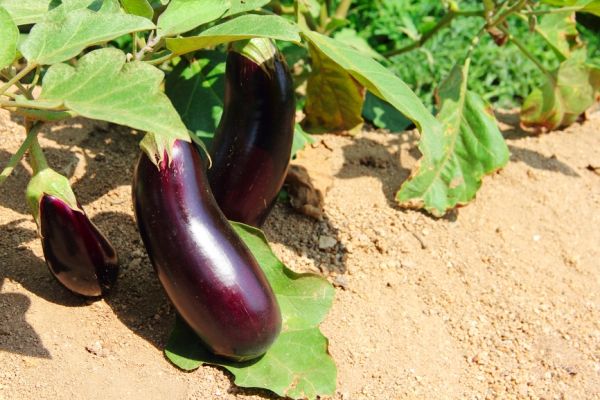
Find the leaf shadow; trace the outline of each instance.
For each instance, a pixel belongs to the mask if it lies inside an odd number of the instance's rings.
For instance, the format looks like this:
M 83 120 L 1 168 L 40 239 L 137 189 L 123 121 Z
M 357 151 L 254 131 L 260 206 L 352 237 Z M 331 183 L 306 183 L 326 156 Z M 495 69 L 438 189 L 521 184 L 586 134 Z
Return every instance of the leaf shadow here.
M 44 152 L 48 160 L 49 166 L 71 179 L 75 173 L 81 176 L 72 186 L 79 202 L 84 206 L 98 199 L 117 187 L 130 184 L 135 159 L 139 153 L 138 143 L 141 135 L 132 129 L 114 124 L 80 118 L 67 122 L 47 123 L 42 129 L 41 136 L 46 139 L 54 142 L 63 148 L 56 148 L 44 147 Z M 0 196 L 0 203 L 20 213 L 27 214 L 24 202 L 5 196 L 3 192 Z M 30 175 L 20 164 L 15 171 L 17 176 L 8 179 L 16 181 L 16 185 L 25 189 Z M 0 152 L 0 162 L 6 162 L 11 154 L 4 152 Z M 22 118 L 16 115 L 11 114 L 11 120 L 22 125 Z
M 273 208 L 262 228 L 270 243 L 278 243 L 283 245 L 292 252 L 294 257 L 305 257 L 311 260 L 316 268 L 309 271 L 325 275 L 334 274 L 345 274 L 347 271 L 345 247 L 341 241 L 339 230 L 325 212 L 321 221 L 302 214 L 292 209 L 291 205 L 278 202 Z M 335 245 L 327 248 L 321 248 L 318 243 L 323 236 L 335 239 Z M 291 269 L 297 272 L 293 265 L 286 265 Z M 279 257 L 285 265 L 286 260 Z
M 412 134 L 403 139 L 400 134 L 389 142 L 384 144 L 378 141 L 364 137 L 353 140 L 351 144 L 347 145 L 342 148 L 344 160 L 343 166 L 335 177 L 342 179 L 352 179 L 366 176 L 375 178 L 381 182 L 383 192 L 389 206 L 393 208 L 398 208 L 395 198 L 396 193 L 404 181 L 410 176 L 411 170 L 410 166 L 416 159 L 420 158 L 420 152 L 416 146 L 417 142 L 416 135 Z M 405 153 L 401 149 L 404 144 L 409 144 L 409 148 Z M 413 160 L 404 160 L 409 157 Z
M 511 153 L 511 161 L 521 161 L 533 168 L 543 170 L 558 172 L 564 175 L 572 177 L 581 177 L 576 171 L 566 164 L 558 159 L 555 155 L 550 156 L 546 156 L 538 152 L 529 149 L 517 147 L 510 144 L 508 146 Z
M 104 300 L 111 308 L 119 320 L 134 333 L 158 349 L 163 350 L 171 328 L 175 313 L 162 288 L 139 237 L 134 219 L 131 215 L 120 212 L 103 212 L 94 216 L 92 220 L 98 227 L 111 241 L 119 256 L 120 268 L 118 280 L 110 292 L 105 296 Z
M 58 283 L 50 272 L 44 260 L 33 253 L 25 244 L 34 240 L 38 240 L 37 232 L 33 229 L 24 228 L 20 226 L 26 219 L 19 219 L 0 226 L 0 249 L 8 249 L 3 262 L 3 267 L 0 271 L 0 281 L 7 279 L 17 282 L 27 290 L 46 301 L 63 306 L 74 307 L 86 304 L 85 298 L 75 295 Z

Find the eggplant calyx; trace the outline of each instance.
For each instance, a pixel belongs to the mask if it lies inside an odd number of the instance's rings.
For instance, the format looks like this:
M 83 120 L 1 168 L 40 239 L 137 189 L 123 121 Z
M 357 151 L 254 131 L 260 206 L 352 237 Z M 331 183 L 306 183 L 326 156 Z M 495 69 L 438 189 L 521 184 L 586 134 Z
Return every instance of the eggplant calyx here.
M 167 162 L 169 167 L 172 159 L 173 149 L 176 140 L 182 140 L 188 142 L 192 141 L 189 134 L 185 137 L 174 137 L 166 135 L 158 135 L 149 131 L 140 142 L 140 147 L 144 153 L 148 156 L 149 160 L 160 169 L 161 165 Z
M 51 195 L 61 200 L 72 209 L 78 211 L 83 212 L 77 201 L 68 179 L 50 168 L 44 168 L 35 173 L 28 185 L 26 191 L 26 199 L 39 230 L 40 226 L 40 204 L 44 195 Z
M 275 60 L 279 53 L 277 48 L 271 39 L 263 38 L 252 38 L 250 39 L 233 42 L 231 46 L 231 50 L 238 53 L 247 58 L 259 66 L 267 75 L 271 76 L 271 72 L 275 70 Z

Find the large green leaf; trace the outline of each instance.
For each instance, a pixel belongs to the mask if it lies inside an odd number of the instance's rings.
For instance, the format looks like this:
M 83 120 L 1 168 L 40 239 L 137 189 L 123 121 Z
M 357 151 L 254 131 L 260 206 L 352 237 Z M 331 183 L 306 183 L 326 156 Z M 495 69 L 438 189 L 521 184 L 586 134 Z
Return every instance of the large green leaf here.
M 578 11 L 591 13 L 600 16 L 600 0 L 542 0 L 542 3 L 548 4 L 561 7 L 571 7 L 578 8 Z
M 312 70 L 307 82 L 305 111 L 306 117 L 302 124 L 305 129 L 312 132 L 333 131 L 349 131 L 362 127 L 363 122 L 361 114 L 364 98 L 364 90 L 349 73 L 312 45 L 309 45 Z
M 55 12 L 52 18 L 48 18 L 33 27 L 28 37 L 21 45 L 20 51 L 30 63 L 43 64 L 52 64 L 64 61 L 76 56 L 88 46 L 109 41 L 127 33 L 152 29 L 155 25 L 149 20 L 142 17 L 120 13 L 95 12 L 88 9 L 79 9 L 62 13 Z
M 183 61 L 167 76 L 165 84 L 165 92 L 172 102 L 188 129 L 204 142 L 208 148 L 220 120 L 223 110 L 224 81 L 225 63 L 226 56 L 222 52 L 212 51 L 202 51 L 196 54 L 195 59 L 190 65 Z
M 258 9 L 262 7 L 270 2 L 270 0 L 231 0 L 231 7 L 225 15 L 227 17 Z
M 296 42 L 300 41 L 297 26 L 283 18 L 275 15 L 254 15 L 250 14 L 241 16 L 210 28 L 204 31 L 198 36 L 179 38 L 170 38 L 166 40 L 167 46 L 174 54 L 182 54 L 228 42 L 258 37 L 270 38 L 280 40 Z
M 595 102 L 595 94 L 598 89 L 598 84 L 594 78 L 595 73 L 593 68 L 585 64 L 585 51 L 581 50 L 576 52 L 559 66 L 558 70 L 548 77 L 542 87 L 534 89 L 530 95 L 525 99 L 521 112 L 521 122 L 526 126 L 541 130 L 552 130 L 565 127 L 575 122 L 579 115 L 589 108 Z
M 0 6 L 0 37 L 2 38 L 0 41 L 0 69 L 1 69 L 9 65 L 15 60 L 16 54 L 17 44 L 19 40 L 19 31 L 10 15 L 4 8 Z
M 304 31 L 303 35 L 321 52 L 348 72 L 362 85 L 375 95 L 385 100 L 415 123 L 423 136 L 441 137 L 442 133 L 441 126 L 410 88 L 399 78 L 379 63 L 365 55 L 361 52 L 345 44 L 313 31 Z
M 230 0 L 172 0 L 164 11 L 160 16 L 157 22 L 160 36 L 173 36 L 180 33 L 187 32 L 201 25 L 215 20 L 222 16 L 231 6 Z
M 569 39 L 577 36 L 578 34 L 576 26 L 575 13 L 573 12 L 566 12 L 562 13 L 558 13 L 545 15 L 537 27 L 537 31 L 551 47 L 557 55 L 562 60 L 566 59 L 571 54 Z
M 336 366 L 327 351 L 327 340 L 319 331 L 318 326 L 325 317 L 332 303 L 334 291 L 330 284 L 322 278 L 308 274 L 297 274 L 286 268 L 271 251 L 265 238 L 259 230 L 240 224 L 232 223 L 236 231 L 248 246 L 259 263 L 274 291 L 282 313 L 282 331 L 277 340 L 262 358 L 244 363 L 237 363 L 217 358 L 205 349 L 200 340 L 183 322 L 178 322 L 168 341 L 165 354 L 174 364 L 183 369 L 190 370 L 197 368 L 203 363 L 219 365 L 231 372 L 235 377 L 235 384 L 239 386 L 264 388 L 272 391 L 279 395 L 296 399 L 303 398 L 313 399 L 320 395 L 333 395 L 335 391 L 336 377 Z
M 187 130 L 166 95 L 160 91 L 159 87 L 163 79 L 163 73 L 155 67 L 139 61 L 127 63 L 125 53 L 112 47 L 92 51 L 81 58 L 76 68 L 66 64 L 55 64 L 49 68 L 43 80 L 40 100 L 60 103 L 67 109 L 89 118 L 103 120 L 131 127 L 143 131 L 149 131 L 168 140 L 182 139 L 189 140 Z
M 6 9 L 11 16 L 15 24 L 22 25 L 36 23 L 42 20 L 48 12 L 54 6 L 56 2 L 52 0 L 0 0 L 0 6 Z
M 127 13 L 143 17 L 151 20 L 154 14 L 154 10 L 147 0 L 121 0 L 123 7 Z
M 491 110 L 478 95 L 467 90 L 467 80 L 469 64 L 469 59 L 463 67 L 456 66 L 439 88 L 440 110 L 437 117 L 444 127 L 444 134 L 438 136 L 427 134 L 423 135 L 419 148 L 423 156 L 411 177 L 402 186 L 397 195 L 397 199 L 403 206 L 424 208 L 436 216 L 441 216 L 448 210 L 468 202 L 473 199 L 481 184 L 483 176 L 501 168 L 508 162 L 509 152 Z

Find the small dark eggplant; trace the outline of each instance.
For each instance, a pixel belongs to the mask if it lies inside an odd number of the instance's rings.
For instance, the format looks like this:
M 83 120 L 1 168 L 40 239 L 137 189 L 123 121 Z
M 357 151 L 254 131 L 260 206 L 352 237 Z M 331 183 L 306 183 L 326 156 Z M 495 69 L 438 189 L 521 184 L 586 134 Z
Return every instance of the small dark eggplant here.
M 202 159 L 193 144 L 176 140 L 169 155 L 166 151 L 163 159 L 154 164 L 145 152 L 139 158 L 134 175 L 133 196 L 136 218 L 142 239 L 162 285 L 179 314 L 215 354 L 239 361 L 255 358 L 263 354 L 276 338 L 281 328 L 280 310 L 268 281 L 250 251 L 233 229 L 215 202 L 206 178 Z
M 116 253 L 108 241 L 88 218 L 81 208 L 74 209 L 64 201 L 51 195 L 44 194 L 41 198 L 39 206 L 40 231 L 44 256 L 49 269 L 59 282 L 68 289 L 78 294 L 89 297 L 96 297 L 105 294 L 116 281 L 118 273 L 118 263 Z
M 233 47 L 227 55 L 224 106 L 224 111 L 213 140 L 210 152 L 212 164 L 208 171 L 208 177 L 215 199 L 228 219 L 258 227 L 263 224 L 284 182 L 289 164 L 294 133 L 295 105 L 293 81 L 285 60 L 270 40 L 256 38 Z

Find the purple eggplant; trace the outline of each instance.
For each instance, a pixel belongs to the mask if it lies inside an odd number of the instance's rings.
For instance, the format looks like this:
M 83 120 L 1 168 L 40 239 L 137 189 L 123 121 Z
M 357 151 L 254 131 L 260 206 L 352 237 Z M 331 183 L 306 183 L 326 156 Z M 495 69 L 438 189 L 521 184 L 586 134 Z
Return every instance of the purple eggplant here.
M 217 202 L 228 219 L 258 227 L 263 224 L 284 182 L 289 164 L 294 133 L 295 105 L 293 81 L 285 60 L 270 40 L 262 39 L 252 39 L 244 46 L 230 50 L 227 57 L 224 105 L 224 111 L 211 146 L 212 165 L 208 172 L 208 179 Z
M 89 297 L 101 296 L 106 293 L 115 282 L 118 274 L 118 263 L 116 253 L 108 241 L 88 218 L 81 208 L 75 210 L 64 201 L 52 195 L 44 194 L 39 203 L 39 217 L 43 251 L 46 262 L 50 270 L 57 280 L 68 289 L 78 294 Z
M 134 174 L 133 197 L 136 218 L 142 239 L 162 285 L 179 314 L 215 354 L 239 361 L 251 359 L 262 355 L 277 337 L 281 327 L 280 310 L 268 281 L 250 251 L 233 229 L 215 202 L 206 178 L 203 162 L 193 144 L 176 140 L 169 157 L 166 151 L 163 159 L 154 164 L 145 152 L 140 157 Z

